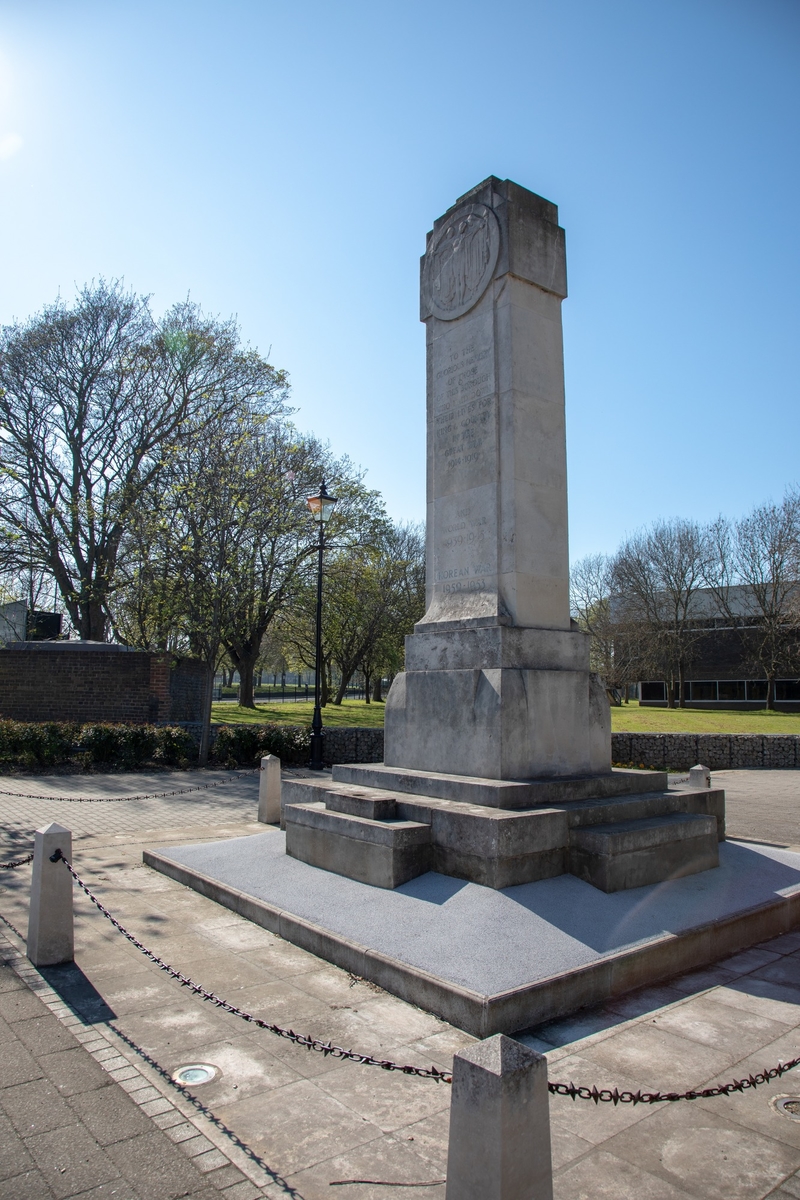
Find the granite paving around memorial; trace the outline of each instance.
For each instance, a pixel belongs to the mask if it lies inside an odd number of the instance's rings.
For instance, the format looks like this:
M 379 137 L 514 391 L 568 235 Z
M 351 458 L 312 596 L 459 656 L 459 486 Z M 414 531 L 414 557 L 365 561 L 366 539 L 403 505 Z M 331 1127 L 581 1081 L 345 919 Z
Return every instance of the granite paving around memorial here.
M 58 1058 L 39 999 L 21 1015 L 4 1011 L 6 1045 L 21 1044 L 41 1073 L 13 1082 L 6 1068 L 0 1100 L 10 1119 L 4 1124 L 1 1197 L 93 1195 L 122 1198 L 220 1194 L 208 1181 L 217 1170 L 223 1193 L 238 1200 L 251 1196 L 367 1198 L 444 1194 L 449 1087 L 326 1058 L 253 1028 L 191 995 L 152 966 L 80 896 L 76 898 L 76 965 L 29 973 L 72 1029 L 57 1036 L 77 1037 L 113 1065 L 119 1081 L 110 1086 L 151 1096 L 136 1109 L 151 1131 L 126 1117 L 105 1144 L 91 1130 L 75 1136 L 106 1179 L 83 1176 L 57 1159 L 68 1129 L 80 1123 L 79 1102 L 60 1093 L 59 1128 L 23 1133 L 23 1090 L 59 1089 L 44 1060 Z M 31 828 L 55 819 L 74 829 L 74 863 L 108 907 L 148 945 L 183 972 L 257 1015 L 365 1052 L 448 1069 L 453 1052 L 473 1040 L 463 1032 L 339 970 L 141 865 L 142 848 L 255 834 L 256 776 L 209 792 L 130 803 L 77 805 L 0 796 L 4 861 L 30 844 Z M 548 1054 L 550 1078 L 588 1085 L 680 1089 L 743 1076 L 800 1054 L 800 934 L 790 934 L 705 971 L 519 1035 Z M 800 1195 L 800 1123 L 775 1111 L 776 1096 L 800 1094 L 800 1072 L 738 1096 L 660 1106 L 620 1106 L 550 1098 L 557 1200 L 607 1196 L 751 1198 Z M 796 772 L 726 772 L 714 777 L 727 789 L 730 833 L 800 847 Z M 4 778 L 3 790 L 81 795 L 136 794 L 194 782 L 193 772 L 144 776 Z M 9 956 L 25 971 L 22 953 L 30 867 L 3 873 L 0 905 Z M 205 1173 L 185 1155 L 175 1161 L 191 1167 L 191 1180 L 151 1170 L 167 1151 L 191 1141 L 217 1165 Z M 176 1089 L 168 1079 L 179 1066 L 210 1062 L 219 1074 L 190 1093 Z M 26 1174 L 51 1190 L 23 1191 Z M 26 995 L 6 972 L 7 996 Z M 34 1167 L 16 1147 L 29 1140 Z M 52 1161 L 40 1155 L 53 1142 Z

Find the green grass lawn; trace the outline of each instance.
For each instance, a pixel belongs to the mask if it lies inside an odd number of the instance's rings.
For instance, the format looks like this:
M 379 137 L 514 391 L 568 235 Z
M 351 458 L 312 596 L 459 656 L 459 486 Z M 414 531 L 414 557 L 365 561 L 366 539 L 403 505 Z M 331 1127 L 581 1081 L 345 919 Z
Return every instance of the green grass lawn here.
M 747 733 L 800 734 L 800 714 L 768 712 L 764 710 L 674 709 L 642 707 L 636 701 L 629 704 L 611 708 L 612 730 L 616 732 L 703 733 Z
M 624 732 L 756 733 L 800 733 L 800 714 L 767 712 L 762 710 L 675 709 L 640 707 L 637 701 L 611 710 L 612 731 Z M 215 703 L 212 709 L 212 720 L 221 723 L 257 723 L 274 722 L 310 726 L 313 713 L 313 703 L 258 703 L 256 710 L 246 709 L 230 703 Z M 384 720 L 384 704 L 345 699 L 341 706 L 329 705 L 322 710 L 323 724 L 328 726 L 357 727 L 382 727 Z
M 212 721 L 223 723 L 281 723 L 310 726 L 313 714 L 313 702 L 281 702 L 277 703 L 258 703 L 255 710 L 228 703 L 215 703 L 212 707 Z M 358 700 L 344 700 L 341 706 L 329 705 L 322 709 L 323 725 L 349 727 L 382 727 L 384 722 L 384 704 L 373 702 L 369 704 Z

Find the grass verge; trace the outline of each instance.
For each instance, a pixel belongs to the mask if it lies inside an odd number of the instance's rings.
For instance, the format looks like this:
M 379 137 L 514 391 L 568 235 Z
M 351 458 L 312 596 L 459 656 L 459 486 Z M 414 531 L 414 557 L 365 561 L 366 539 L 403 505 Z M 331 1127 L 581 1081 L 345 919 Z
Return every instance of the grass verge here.
M 310 726 L 313 714 L 313 702 L 291 702 L 267 704 L 258 703 L 255 710 L 224 702 L 212 705 L 212 721 L 227 724 L 261 724 L 266 722 Z M 384 704 L 373 702 L 369 704 L 358 700 L 344 700 L 341 706 L 327 705 L 322 711 L 323 725 L 331 727 L 382 727 L 384 722 Z
M 761 710 L 677 709 L 642 707 L 636 701 L 620 707 L 611 707 L 612 732 L 698 733 L 743 734 L 761 733 L 770 734 L 800 734 L 800 714 Z
M 768 712 L 764 710 L 674 709 L 642 707 L 635 701 L 627 705 L 611 708 L 612 730 L 616 732 L 699 733 L 747 733 L 800 734 L 800 714 Z M 310 726 L 314 704 L 303 702 L 259 703 L 254 711 L 228 703 L 213 704 L 212 721 L 225 724 L 261 724 L 267 722 Z M 322 710 L 323 725 L 333 727 L 382 727 L 384 722 L 384 704 L 347 699 L 340 707 L 330 704 Z

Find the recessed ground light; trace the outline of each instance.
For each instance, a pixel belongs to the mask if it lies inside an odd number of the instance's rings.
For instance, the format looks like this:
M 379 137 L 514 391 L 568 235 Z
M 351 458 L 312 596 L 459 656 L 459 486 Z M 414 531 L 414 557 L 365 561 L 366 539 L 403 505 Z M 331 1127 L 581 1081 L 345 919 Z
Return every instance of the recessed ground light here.
M 785 1095 L 776 1097 L 771 1100 L 772 1105 L 777 1112 L 793 1120 L 800 1121 L 800 1096 L 794 1096 Z
M 173 1073 L 173 1080 L 180 1084 L 194 1086 L 212 1081 L 218 1075 L 218 1069 L 211 1065 L 195 1063 L 182 1066 Z

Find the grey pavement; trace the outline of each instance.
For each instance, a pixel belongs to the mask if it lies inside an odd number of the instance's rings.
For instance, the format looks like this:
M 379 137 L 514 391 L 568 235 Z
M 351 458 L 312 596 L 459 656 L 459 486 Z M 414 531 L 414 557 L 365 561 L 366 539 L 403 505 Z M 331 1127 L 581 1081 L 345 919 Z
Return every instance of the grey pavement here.
M 778 899 L 800 888 L 800 852 L 728 842 L 720 845 L 720 868 L 646 887 L 606 894 L 570 874 L 497 891 L 431 871 L 393 890 L 376 888 L 311 866 L 285 854 L 285 834 L 271 829 L 254 836 L 166 849 L 166 857 L 349 940 L 472 991 L 488 996 L 530 984 L 601 959 L 605 955 L 661 937 L 665 932 L 678 933 Z
M 190 1126 L 174 1137 L 204 1138 L 245 1178 L 231 1185 L 231 1197 L 250 1195 L 357 1200 L 443 1195 L 449 1096 L 446 1086 L 323 1057 L 293 1045 L 211 1006 L 162 975 L 80 898 L 76 899 L 76 964 L 45 973 L 80 1041 L 99 1057 L 117 1054 L 155 1090 L 154 1128 L 165 1103 L 182 1115 L 166 1119 Z M 184 972 L 256 1014 L 359 1050 L 423 1065 L 449 1066 L 453 1052 L 471 1041 L 468 1035 L 308 954 L 141 865 L 141 848 L 255 834 L 255 783 L 248 796 L 217 793 L 192 810 L 180 798 L 127 806 L 64 806 L 37 800 L 36 823 L 55 818 L 76 830 L 74 862 L 106 904 L 150 946 Z M 548 1054 L 550 1077 L 588 1085 L 682 1089 L 743 1075 L 800 1054 L 800 935 L 791 934 L 715 967 L 521 1035 Z M 800 1094 L 800 1079 L 790 1074 L 761 1089 L 732 1097 L 655 1107 L 599 1105 L 554 1096 L 551 1101 L 557 1200 L 628 1196 L 652 1199 L 800 1197 L 800 1123 L 778 1113 L 771 1103 L 778 1094 Z M 786 826 L 786 836 L 766 839 L 795 846 L 793 773 L 785 772 L 737 772 L 735 802 L 759 837 L 757 811 Z M 18 931 L 25 930 L 29 867 L 0 878 L 0 914 Z M 2 798 L 14 838 L 5 838 L 3 859 L 19 847 L 34 822 L 28 803 Z M 218 1070 L 215 1080 L 180 1094 L 168 1081 L 178 1065 L 207 1062 Z M 93 778 L 92 787 L 141 787 L 141 776 Z M 147 1198 L 147 1182 L 129 1175 L 130 1185 Z M 125 811 L 123 830 L 106 814 Z M 8 939 L 19 954 L 20 939 L 8 928 Z M 85 791 L 86 777 L 69 781 Z M 110 1049 L 93 1050 L 105 1037 Z
M 713 773 L 714 784 L 726 788 L 727 822 L 729 836 L 771 843 L 783 846 L 800 846 L 800 770 L 744 771 L 728 770 Z
M 2 1044 L 2 1070 L 0 1074 L 0 1197 L 17 1200 L 64 1200 L 68 1197 L 112 1197 L 118 1200 L 145 1200 L 183 1195 L 191 1200 L 218 1200 L 221 1192 L 211 1184 L 212 1177 L 225 1185 L 224 1193 L 246 1178 L 220 1156 L 202 1155 L 194 1162 L 150 1118 L 147 1111 L 100 1065 L 83 1048 L 67 1023 L 58 1019 L 11 968 L 0 947 L 0 1040 Z

